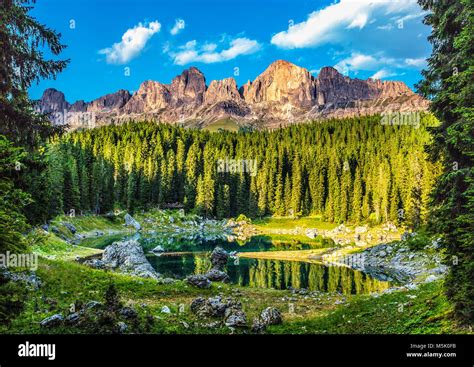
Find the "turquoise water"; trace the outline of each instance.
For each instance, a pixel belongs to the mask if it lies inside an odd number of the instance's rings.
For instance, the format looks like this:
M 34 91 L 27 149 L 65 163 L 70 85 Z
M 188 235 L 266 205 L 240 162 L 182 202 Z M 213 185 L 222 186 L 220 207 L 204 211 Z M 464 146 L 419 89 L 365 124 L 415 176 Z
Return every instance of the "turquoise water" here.
M 280 289 L 297 288 L 304 288 L 311 291 L 332 292 L 339 292 L 345 294 L 364 294 L 389 288 L 390 283 L 384 280 L 377 279 L 368 274 L 342 266 L 328 266 L 323 264 L 295 261 L 260 259 L 252 259 L 232 257 L 228 261 L 226 270 L 230 278 L 231 283 L 243 286 Z M 223 239 L 219 239 L 208 241 L 200 239 L 193 240 L 177 239 L 164 234 L 142 235 L 137 234 L 133 236 L 115 236 L 99 238 L 93 241 L 88 241 L 87 245 L 92 247 L 103 248 L 118 240 L 134 238 L 142 244 L 149 261 L 156 271 L 167 277 L 182 279 L 191 274 L 201 274 L 207 272 L 210 267 L 210 253 L 217 245 L 229 252 L 248 252 L 298 250 L 311 249 L 310 245 L 302 243 L 282 243 L 274 244 L 267 236 L 254 236 L 244 243 L 230 242 Z M 174 253 L 171 255 L 164 254 L 159 257 L 149 251 L 158 245 L 162 246 L 166 252 Z M 328 247 L 334 244 L 331 240 L 322 240 L 318 247 Z

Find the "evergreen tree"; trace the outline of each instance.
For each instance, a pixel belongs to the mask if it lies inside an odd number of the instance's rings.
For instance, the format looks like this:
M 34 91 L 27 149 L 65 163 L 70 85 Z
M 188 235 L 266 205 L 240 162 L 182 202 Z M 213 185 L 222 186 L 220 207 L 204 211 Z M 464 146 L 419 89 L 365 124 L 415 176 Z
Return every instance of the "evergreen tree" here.
M 434 1 L 419 0 L 420 6 L 429 13 L 425 18 L 425 23 L 433 28 L 430 38 L 433 47 L 432 54 L 428 61 L 428 68 L 422 72 L 424 79 L 418 86 L 419 91 L 433 100 L 429 108 L 441 122 L 440 126 L 434 129 L 431 150 L 433 160 L 443 159 L 443 174 L 437 179 L 433 196 L 432 230 L 442 235 L 442 241 L 448 253 L 447 263 L 451 268 L 445 283 L 447 295 L 455 304 L 456 315 L 471 322 L 474 318 L 474 184 L 473 152 L 474 140 L 473 136 L 474 126 L 473 102 L 474 96 L 474 60 L 472 56 L 474 52 L 474 2 L 467 0 Z

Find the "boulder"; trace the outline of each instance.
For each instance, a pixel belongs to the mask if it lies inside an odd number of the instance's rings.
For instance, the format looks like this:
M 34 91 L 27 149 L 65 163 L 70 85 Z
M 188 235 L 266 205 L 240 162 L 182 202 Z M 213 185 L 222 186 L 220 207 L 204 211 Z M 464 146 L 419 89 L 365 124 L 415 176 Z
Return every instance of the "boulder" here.
M 253 320 L 252 331 L 256 333 L 260 333 L 264 332 L 269 325 L 276 325 L 282 323 L 282 316 L 279 310 L 273 307 L 268 307 L 262 311 L 259 317 L 258 317 Z
M 355 233 L 358 234 L 366 233 L 368 229 L 367 226 L 359 226 L 355 228 Z
M 137 231 L 141 230 L 141 226 L 131 215 L 127 213 L 124 218 L 126 227 L 127 226 L 131 226 L 134 227 Z
M 151 252 L 155 253 L 156 254 L 160 254 L 164 252 L 165 252 L 165 250 L 161 245 L 157 245 L 156 247 L 151 250 Z
M 77 230 L 73 224 L 66 222 L 62 222 L 63 225 L 73 234 L 74 234 L 78 231 Z
M 224 299 L 220 296 L 215 296 L 207 299 L 200 297 L 193 300 L 191 304 L 191 311 L 199 316 L 204 317 L 224 317 L 225 313 L 228 308 L 241 309 L 242 307 L 241 303 L 231 298 Z
M 212 268 L 218 270 L 223 270 L 225 267 L 227 263 L 229 255 L 228 254 L 225 250 L 220 247 L 217 247 L 212 251 L 211 256 L 211 260 Z
M 429 275 L 425 280 L 425 283 L 429 283 L 435 281 L 439 279 L 437 276 L 433 275 Z
M 90 259 L 85 261 L 84 260 L 83 264 L 92 268 L 99 269 L 105 269 L 105 262 L 99 259 Z
M 158 283 L 161 284 L 172 284 L 177 282 L 177 280 L 172 278 L 160 278 L 159 280 L 158 278 Z
M 60 314 L 56 314 L 54 315 L 53 315 L 44 319 L 40 322 L 40 326 L 45 328 L 56 327 L 60 325 L 64 321 L 64 317 Z
M 65 320 L 67 324 L 72 325 L 76 324 L 79 320 L 80 317 L 79 313 L 73 313 L 69 315 L 68 315 Z
M 313 239 L 315 239 L 318 235 L 318 230 L 313 228 L 308 228 L 307 230 L 306 228 L 305 234 L 308 238 Z
M 192 302 L 190 307 L 192 312 L 198 314 L 204 307 L 206 303 L 206 299 L 203 298 L 203 297 L 199 297 L 195 299 Z
M 99 308 L 103 305 L 100 302 L 96 301 L 89 301 L 85 306 L 84 308 L 88 310 Z
M 246 327 L 247 325 L 247 320 L 246 315 L 241 309 L 231 308 L 227 308 L 225 312 L 224 321 L 225 325 L 229 327 Z
M 191 275 L 186 278 L 186 282 L 190 284 L 199 288 L 210 288 L 211 284 L 211 281 L 204 275 Z
M 222 282 L 228 282 L 230 278 L 229 277 L 224 271 L 219 270 L 215 269 L 211 269 L 210 271 L 205 274 L 205 277 L 211 281 Z
M 261 313 L 260 317 L 261 321 L 267 325 L 274 325 L 281 324 L 282 322 L 282 316 L 279 310 L 273 307 L 266 307 Z
M 129 307 L 124 307 L 119 310 L 120 315 L 128 319 L 136 319 L 138 316 L 138 314 L 133 308 Z
M 42 284 L 41 279 L 37 275 L 35 271 L 9 271 L 3 264 L 0 268 L 0 278 L 14 282 L 22 282 L 29 288 L 34 290 L 38 290 Z
M 128 330 L 128 326 L 125 322 L 121 321 L 117 323 L 118 331 L 120 334 L 124 333 Z
M 102 259 L 106 267 L 124 273 L 145 278 L 159 279 L 160 275 L 156 272 L 146 258 L 141 245 L 135 240 L 130 240 L 126 241 L 120 241 L 106 247 L 103 254 Z

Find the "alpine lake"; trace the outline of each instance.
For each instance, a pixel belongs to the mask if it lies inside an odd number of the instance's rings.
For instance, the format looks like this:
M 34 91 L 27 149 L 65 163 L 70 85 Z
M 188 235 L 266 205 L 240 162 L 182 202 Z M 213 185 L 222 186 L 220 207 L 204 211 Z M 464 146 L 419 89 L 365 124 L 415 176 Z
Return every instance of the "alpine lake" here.
M 142 245 L 147 258 L 156 271 L 166 277 L 178 279 L 183 279 L 189 275 L 206 273 L 211 267 L 210 254 L 215 247 L 220 246 L 230 254 L 226 270 L 230 278 L 230 283 L 242 286 L 279 289 L 305 289 L 309 291 L 330 292 L 336 292 L 344 294 L 368 294 L 390 288 L 393 280 L 388 281 L 386 276 L 352 269 L 348 266 L 327 264 L 320 261 L 281 260 L 271 258 L 271 251 L 282 251 L 309 250 L 312 246 L 302 243 L 275 243 L 266 236 L 255 235 L 244 241 L 230 241 L 222 238 L 214 239 L 197 238 L 193 239 L 184 239 L 167 232 L 155 232 L 153 233 L 138 233 L 127 235 L 121 234 L 87 239 L 80 245 L 102 249 L 116 241 L 135 239 Z M 266 252 L 267 258 L 253 258 L 238 256 L 245 252 L 252 253 Z M 321 238 L 320 247 L 329 249 L 335 244 L 330 238 Z M 152 252 L 158 247 L 163 250 L 159 252 Z

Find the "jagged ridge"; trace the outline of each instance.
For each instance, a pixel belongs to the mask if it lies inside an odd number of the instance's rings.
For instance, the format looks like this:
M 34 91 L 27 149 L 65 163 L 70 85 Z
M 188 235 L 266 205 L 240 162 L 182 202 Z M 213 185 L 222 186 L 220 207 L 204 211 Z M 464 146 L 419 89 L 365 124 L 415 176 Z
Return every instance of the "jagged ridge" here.
M 333 67 L 323 67 L 316 78 L 308 70 L 283 60 L 277 60 L 253 81 L 249 81 L 239 89 L 236 82 L 233 78 L 214 80 L 207 87 L 205 76 L 195 67 L 191 67 L 174 78 L 169 85 L 154 81 L 144 81 L 133 95 L 124 90 L 104 96 L 90 102 L 78 101 L 73 104 L 67 102 L 63 93 L 54 89 L 46 89 L 38 103 L 38 109 L 42 112 L 86 112 L 94 114 L 94 122 L 87 127 L 126 121 L 133 119 L 144 118 L 171 123 L 191 123 L 195 126 L 204 126 L 211 122 L 225 118 L 230 118 L 243 125 L 258 122 L 259 126 L 270 128 L 291 123 L 318 118 L 339 117 L 374 114 L 386 111 L 411 111 L 426 110 L 429 102 L 412 91 L 401 81 L 389 81 L 352 79 L 341 74 Z M 68 119 L 71 128 L 82 127 L 83 121 L 79 119 Z

